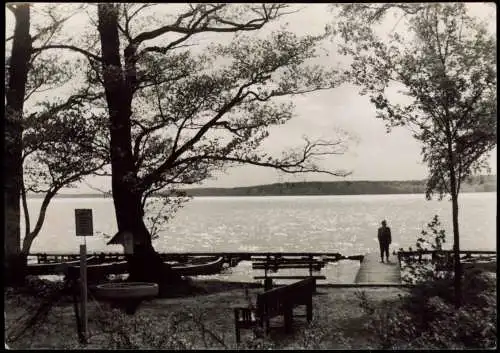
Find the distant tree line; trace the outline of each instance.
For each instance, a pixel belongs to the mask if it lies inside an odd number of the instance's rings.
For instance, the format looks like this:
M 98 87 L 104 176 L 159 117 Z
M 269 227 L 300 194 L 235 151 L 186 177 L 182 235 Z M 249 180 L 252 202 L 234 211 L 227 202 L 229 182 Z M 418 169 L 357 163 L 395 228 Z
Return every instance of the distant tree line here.
M 346 195 L 369 194 L 424 194 L 426 190 L 426 180 L 410 180 L 408 181 L 349 181 L 327 182 L 309 182 L 279 183 L 246 187 L 226 188 L 209 188 L 191 189 L 185 190 L 187 195 L 192 196 L 267 196 L 290 195 Z M 472 179 L 470 183 L 463 184 L 463 192 L 492 192 L 496 191 L 496 176 L 480 176 Z
M 268 196 L 293 195 L 347 195 L 370 194 L 424 194 L 426 189 L 426 180 L 407 180 L 403 181 L 346 181 L 324 182 L 290 182 L 251 186 L 245 187 L 223 188 L 207 188 L 185 189 L 186 196 Z M 496 192 L 497 188 L 496 183 L 496 175 L 481 175 L 473 178 L 463 186 L 463 192 Z M 112 196 L 107 195 L 92 193 L 84 194 L 58 194 L 55 198 L 108 198 Z M 31 198 L 39 198 L 43 196 L 36 195 L 30 195 Z M 153 196 L 162 196 L 161 193 L 157 193 Z

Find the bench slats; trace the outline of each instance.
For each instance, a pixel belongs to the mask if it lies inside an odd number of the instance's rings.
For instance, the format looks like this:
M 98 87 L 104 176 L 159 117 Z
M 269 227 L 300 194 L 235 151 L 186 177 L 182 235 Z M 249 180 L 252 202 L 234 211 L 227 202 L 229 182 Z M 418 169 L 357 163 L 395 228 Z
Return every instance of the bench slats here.
M 305 275 L 302 276 L 298 275 L 284 275 L 280 276 L 255 276 L 252 278 L 257 279 L 267 279 L 265 278 L 274 279 L 305 279 L 309 278 L 320 279 L 326 279 L 326 276 L 322 275 L 315 275 L 311 276 Z
M 276 266 L 267 264 L 253 264 L 251 269 L 266 269 L 270 270 L 277 269 L 307 269 L 311 268 L 314 270 L 321 270 L 324 266 L 320 264 L 311 266 L 307 264 L 281 264 Z
M 299 258 L 295 258 L 276 256 L 268 256 L 266 257 L 252 257 L 252 269 L 257 270 L 264 270 L 264 276 L 255 276 L 254 279 L 263 279 L 266 281 L 264 284 L 265 289 L 269 289 L 273 278 L 290 279 L 305 279 L 311 277 L 318 279 L 327 279 L 322 276 L 313 276 L 313 272 L 319 272 L 327 264 L 323 260 L 315 258 L 312 256 L 303 256 Z M 295 276 L 268 276 L 268 272 L 276 272 L 281 269 L 302 269 L 309 270 L 308 276 L 303 275 Z
M 311 259 L 305 258 L 301 259 L 285 258 L 271 258 L 267 259 L 265 258 L 259 259 L 255 259 L 255 258 L 251 261 L 258 262 L 267 262 L 288 263 L 311 263 L 309 262 L 316 263 L 323 263 L 324 261 L 317 259 Z

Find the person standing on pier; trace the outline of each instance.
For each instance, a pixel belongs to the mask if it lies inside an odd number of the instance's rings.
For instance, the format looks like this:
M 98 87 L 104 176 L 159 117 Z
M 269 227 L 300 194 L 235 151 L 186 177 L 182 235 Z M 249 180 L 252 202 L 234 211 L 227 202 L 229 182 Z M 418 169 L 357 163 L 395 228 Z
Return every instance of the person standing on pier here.
M 378 228 L 378 237 L 380 248 L 381 261 L 383 264 L 384 260 L 384 252 L 386 257 L 387 262 L 389 262 L 389 244 L 390 246 L 392 240 L 391 237 L 391 232 L 390 227 L 387 226 L 387 223 L 385 219 L 381 223 L 382 227 Z

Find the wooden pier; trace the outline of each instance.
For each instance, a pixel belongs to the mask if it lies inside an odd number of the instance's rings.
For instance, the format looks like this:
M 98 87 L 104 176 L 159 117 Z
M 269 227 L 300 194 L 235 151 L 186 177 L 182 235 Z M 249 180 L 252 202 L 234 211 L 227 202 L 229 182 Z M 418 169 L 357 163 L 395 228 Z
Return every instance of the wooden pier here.
M 392 286 L 390 285 L 398 286 L 402 285 L 401 276 L 401 271 L 398 259 L 394 256 L 388 264 L 387 262 L 381 263 L 380 256 L 378 253 L 370 253 L 365 255 L 355 279 L 355 284 L 374 286 L 378 285 L 387 286 Z

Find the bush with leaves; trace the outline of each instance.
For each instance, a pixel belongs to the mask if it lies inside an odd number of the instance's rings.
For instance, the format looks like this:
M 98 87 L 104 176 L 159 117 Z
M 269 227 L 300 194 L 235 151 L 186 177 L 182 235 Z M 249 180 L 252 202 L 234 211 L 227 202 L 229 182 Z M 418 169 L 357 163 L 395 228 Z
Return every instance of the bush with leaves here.
M 496 305 L 496 281 L 483 272 L 479 271 L 467 271 L 464 276 L 463 306 L 457 311 L 454 306 L 453 289 L 453 281 L 448 279 L 439 279 L 418 284 L 409 291 L 409 295 L 400 297 L 400 301 L 392 302 L 386 301 L 381 306 L 375 307 L 364 292 L 358 294 L 361 306 L 367 315 L 366 327 L 375 332 L 375 344 L 381 349 L 448 349 L 493 348 L 497 346 Z
M 440 268 L 443 264 L 443 260 L 445 260 L 444 253 L 439 252 L 442 248 L 442 244 L 446 242 L 446 233 L 442 226 L 438 215 L 434 215 L 432 219 L 421 232 L 421 236 L 417 239 L 416 246 L 417 251 L 423 252 L 429 250 L 436 251 L 433 255 L 431 261 L 423 258 L 423 254 L 419 254 L 418 259 L 409 256 L 403 259 L 402 264 L 402 280 L 406 283 L 425 283 L 431 281 L 442 280 L 447 281 L 453 278 L 453 274 L 449 271 L 441 271 Z
M 417 250 L 442 250 L 442 244 L 446 242 L 446 235 L 445 230 L 441 227 L 441 223 L 437 214 L 436 214 L 431 221 L 427 226 L 428 230 L 424 229 L 420 232 L 422 236 L 418 238 L 416 244 Z

